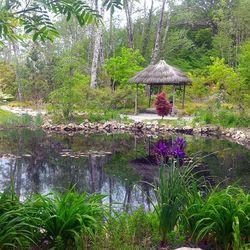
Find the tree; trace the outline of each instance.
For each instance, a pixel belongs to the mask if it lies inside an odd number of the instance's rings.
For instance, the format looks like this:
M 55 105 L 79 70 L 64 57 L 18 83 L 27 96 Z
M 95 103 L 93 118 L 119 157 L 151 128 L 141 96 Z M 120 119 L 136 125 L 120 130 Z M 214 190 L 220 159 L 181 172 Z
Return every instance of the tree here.
M 51 12 L 55 15 L 62 15 L 66 16 L 68 22 L 73 16 L 77 19 L 79 24 L 82 26 L 91 22 L 99 23 L 100 17 L 99 13 L 88 6 L 85 1 L 81 0 L 71 1 L 73 0 L 39 0 L 27 1 L 25 6 L 21 0 L 7 0 L 5 1 L 1 1 L 0 10 L 0 38 L 1 43 L 9 39 L 11 40 L 22 39 L 24 34 L 32 34 L 32 38 L 35 42 L 38 39 L 45 41 L 46 39 L 53 40 L 54 37 L 59 35 L 59 34 L 51 19 Z M 121 8 L 121 0 L 105 0 L 104 5 L 108 9 Z
M 150 38 L 150 34 L 152 21 L 153 11 L 154 2 L 155 1 L 151 0 L 151 5 L 148 15 L 148 19 L 145 29 L 145 33 L 144 31 L 145 36 L 143 37 L 142 46 L 142 53 L 143 57 L 145 57 L 147 50 Z
M 134 48 L 134 41 L 133 30 L 132 13 L 133 1 L 131 0 L 123 0 L 123 3 L 126 16 L 127 24 L 128 41 L 128 47 L 130 48 Z
M 104 67 L 107 71 L 112 81 L 112 88 L 115 89 L 115 85 L 118 84 L 121 86 L 125 86 L 128 84 L 128 80 L 132 77 L 133 77 L 135 73 L 143 69 L 140 65 L 144 62 L 144 59 L 139 52 L 139 50 L 134 50 L 130 48 L 122 48 L 121 55 L 119 56 L 113 57 L 105 61 Z
M 157 95 L 157 100 L 156 98 L 155 104 L 157 112 L 158 115 L 163 117 L 171 113 L 172 106 L 171 105 L 166 99 L 166 95 L 165 92 L 161 92 L 161 93 Z
M 92 88 L 96 88 L 97 86 L 97 77 L 98 61 L 100 53 L 101 47 L 102 31 L 102 27 L 100 24 L 97 28 L 94 41 L 93 56 L 91 70 L 91 78 L 90 87 Z M 100 9 L 100 15 L 103 16 L 104 12 L 104 7 L 102 2 Z M 98 11 L 98 0 L 96 0 L 96 11 Z
M 250 40 L 248 40 L 242 47 L 240 52 L 239 59 L 239 70 L 241 75 L 248 87 L 249 90 L 250 88 L 250 66 L 249 68 L 250 62 Z
M 160 45 L 161 35 L 163 27 L 163 19 L 165 6 L 166 0 L 163 0 L 162 2 L 162 6 L 160 14 L 160 18 L 157 30 L 155 42 L 153 52 L 152 50 L 151 63 L 154 64 L 155 64 L 158 58 L 159 54 Z

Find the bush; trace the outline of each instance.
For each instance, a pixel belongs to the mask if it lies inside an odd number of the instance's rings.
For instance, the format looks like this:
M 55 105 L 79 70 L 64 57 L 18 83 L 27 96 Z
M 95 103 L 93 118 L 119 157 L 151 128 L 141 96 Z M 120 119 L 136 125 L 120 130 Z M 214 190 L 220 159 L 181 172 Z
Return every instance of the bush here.
M 70 80 L 72 81 L 66 84 L 62 87 L 52 92 L 50 96 L 50 104 L 48 107 L 49 112 L 53 114 L 57 119 L 59 121 L 66 121 L 74 119 L 74 114 L 79 111 L 89 111 L 99 113 L 112 113 L 112 110 L 129 109 L 133 110 L 134 106 L 134 93 L 133 89 L 118 89 L 115 91 L 113 91 L 109 88 L 103 88 L 93 89 L 89 88 L 89 77 L 80 75 L 78 75 Z
M 157 112 L 158 115 L 163 117 L 171 113 L 172 106 L 171 105 L 166 99 L 166 94 L 164 92 L 160 92 L 162 93 L 158 94 L 156 99 L 155 104 Z

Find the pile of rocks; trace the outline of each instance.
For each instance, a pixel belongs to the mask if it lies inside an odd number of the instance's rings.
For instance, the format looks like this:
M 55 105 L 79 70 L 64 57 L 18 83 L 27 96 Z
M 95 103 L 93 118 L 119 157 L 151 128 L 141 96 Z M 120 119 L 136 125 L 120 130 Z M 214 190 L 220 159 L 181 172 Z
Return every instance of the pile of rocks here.
M 149 135 L 163 135 L 169 133 L 178 133 L 192 135 L 200 135 L 207 136 L 224 137 L 230 139 L 238 143 L 250 146 L 250 129 L 224 129 L 218 126 L 207 126 L 197 127 L 185 126 L 181 128 L 170 125 L 160 125 L 156 122 L 136 122 L 128 124 L 123 123 L 119 123 L 115 121 L 101 122 L 90 122 L 86 119 L 83 123 L 79 124 L 72 123 L 66 124 L 54 125 L 47 123 L 42 126 L 44 130 L 51 132 L 68 133 L 66 134 L 82 133 L 86 134 L 97 133 L 131 133 L 142 136 Z

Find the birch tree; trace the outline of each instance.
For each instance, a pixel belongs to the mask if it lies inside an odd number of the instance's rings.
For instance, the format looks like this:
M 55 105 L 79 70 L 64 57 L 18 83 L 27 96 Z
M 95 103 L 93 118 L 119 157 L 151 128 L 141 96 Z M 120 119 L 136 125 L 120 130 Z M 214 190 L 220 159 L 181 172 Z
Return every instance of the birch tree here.
M 132 0 L 124 0 L 124 2 L 123 3 L 126 16 L 127 26 L 126 25 L 128 36 L 128 47 L 130 48 L 134 48 L 134 42 L 133 29 L 132 12 L 133 4 Z
M 97 86 L 97 79 L 98 61 L 101 49 L 102 31 L 102 26 L 100 23 L 98 27 L 97 28 L 94 43 L 93 57 L 92 61 L 91 72 L 91 80 L 90 87 L 92 88 L 96 88 Z M 104 7 L 102 2 L 101 7 L 99 12 L 102 17 L 104 13 Z M 96 9 L 98 12 L 98 0 L 96 2 Z
M 157 30 L 155 42 L 154 47 L 152 53 L 151 60 L 151 64 L 155 64 L 158 59 L 160 47 L 161 33 L 162 35 L 163 26 L 163 22 L 164 12 L 165 8 L 166 0 L 163 0 L 160 14 L 160 18 Z
M 151 27 L 152 23 L 153 10 L 154 4 L 154 0 L 151 0 L 151 6 L 149 10 L 148 17 L 148 21 L 146 25 L 144 35 L 145 33 L 144 39 L 143 37 L 142 48 L 142 56 L 145 57 L 147 50 L 150 38 Z

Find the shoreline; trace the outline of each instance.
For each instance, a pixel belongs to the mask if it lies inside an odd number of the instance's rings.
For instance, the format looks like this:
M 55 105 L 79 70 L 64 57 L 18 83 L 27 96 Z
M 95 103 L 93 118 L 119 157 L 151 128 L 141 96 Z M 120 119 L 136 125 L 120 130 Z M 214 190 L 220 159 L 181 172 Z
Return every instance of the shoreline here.
M 158 125 L 157 123 L 143 122 L 136 122 L 127 124 L 114 121 L 102 122 L 90 122 L 86 120 L 86 121 L 80 124 L 73 123 L 63 124 L 53 125 L 55 124 L 46 123 L 42 125 L 42 129 L 46 132 L 51 133 L 53 132 L 71 135 L 80 134 L 85 134 L 102 133 L 100 134 L 130 133 L 134 134 L 139 137 L 146 136 L 153 136 L 166 135 L 172 133 L 179 134 L 192 135 L 196 135 L 210 137 L 214 137 L 228 140 L 245 146 L 250 149 L 250 128 L 225 128 L 218 126 L 210 125 L 195 127 L 189 126 L 179 127 L 175 127 L 171 125 Z

